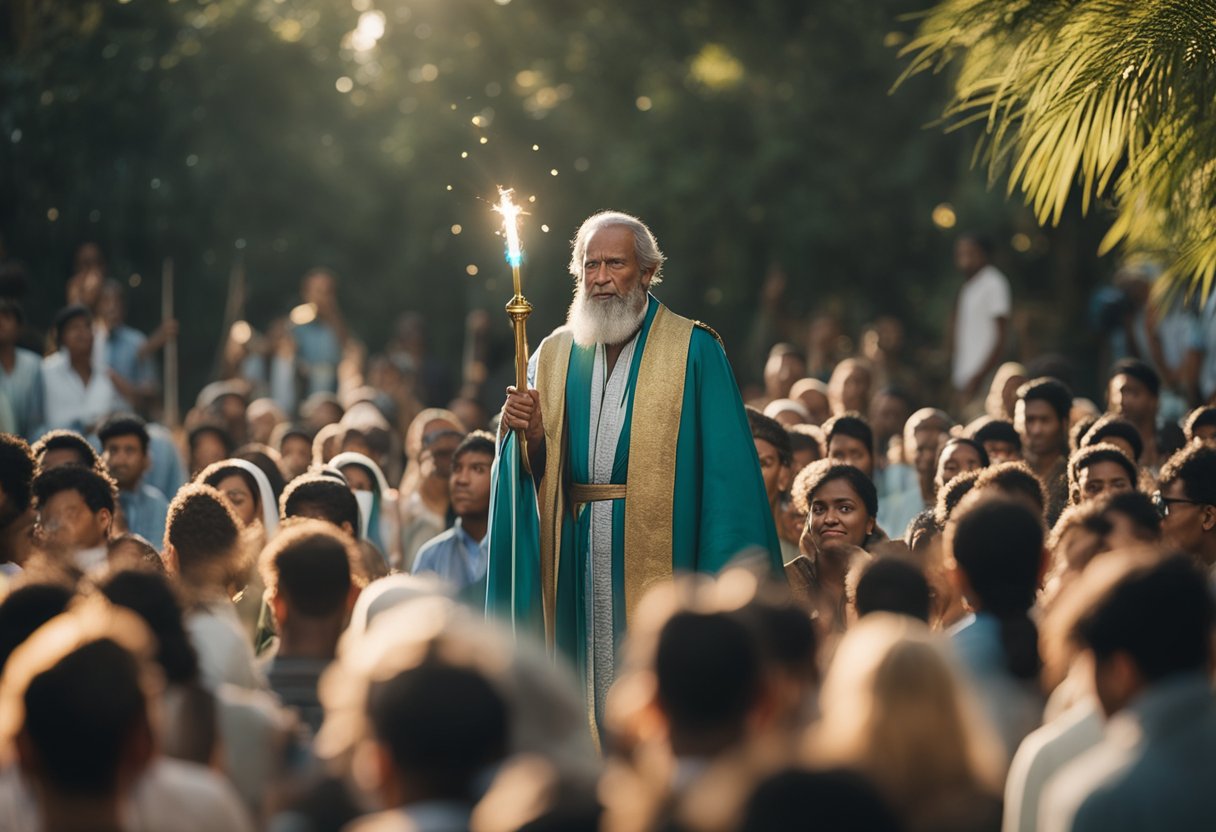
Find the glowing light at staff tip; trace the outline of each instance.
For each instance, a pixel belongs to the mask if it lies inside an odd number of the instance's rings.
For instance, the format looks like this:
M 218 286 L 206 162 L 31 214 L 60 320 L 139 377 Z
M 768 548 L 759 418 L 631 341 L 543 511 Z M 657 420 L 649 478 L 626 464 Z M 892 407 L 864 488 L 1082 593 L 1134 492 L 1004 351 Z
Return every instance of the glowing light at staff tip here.
M 500 200 L 498 204 L 494 209 L 503 216 L 504 233 L 507 244 L 507 262 L 513 267 L 519 267 L 522 262 L 522 253 L 518 225 L 518 218 L 523 212 L 521 208 L 512 201 L 511 196 L 513 189 L 507 189 L 499 188 Z

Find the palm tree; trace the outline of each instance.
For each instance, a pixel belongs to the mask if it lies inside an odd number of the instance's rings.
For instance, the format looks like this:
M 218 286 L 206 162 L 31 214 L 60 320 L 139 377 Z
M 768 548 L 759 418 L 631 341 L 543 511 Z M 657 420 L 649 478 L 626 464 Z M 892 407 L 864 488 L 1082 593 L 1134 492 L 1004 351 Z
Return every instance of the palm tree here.
M 1102 254 L 1121 244 L 1124 252 L 1154 255 L 1168 264 L 1163 286 L 1208 295 L 1216 275 L 1216 0 L 941 0 L 922 19 L 915 37 L 900 52 L 911 60 L 900 80 L 917 73 L 952 67 L 958 76 L 942 121 L 951 129 L 978 122 L 985 128 L 976 148 L 976 160 L 986 161 L 992 181 L 1007 173 L 1009 194 L 1020 189 L 1041 224 L 1058 222 L 1066 203 L 1077 187 L 1084 212 L 1098 199 L 1112 208 L 1113 222 L 1101 246 Z

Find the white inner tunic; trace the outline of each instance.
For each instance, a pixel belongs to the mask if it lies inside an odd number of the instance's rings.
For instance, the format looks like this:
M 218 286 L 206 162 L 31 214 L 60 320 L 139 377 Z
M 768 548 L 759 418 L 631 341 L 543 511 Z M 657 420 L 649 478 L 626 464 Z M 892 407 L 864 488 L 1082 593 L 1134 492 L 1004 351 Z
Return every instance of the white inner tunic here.
M 605 699 L 614 678 L 615 651 L 613 609 L 613 500 L 591 502 L 586 510 L 591 510 L 588 546 L 588 566 L 585 576 L 587 652 L 587 690 L 593 693 L 597 718 L 602 715 Z M 638 334 L 624 345 L 611 373 L 607 369 L 607 357 L 603 344 L 596 345 L 590 396 L 589 454 L 588 465 L 591 484 L 606 484 L 611 482 L 614 461 L 628 405 L 627 384 Z

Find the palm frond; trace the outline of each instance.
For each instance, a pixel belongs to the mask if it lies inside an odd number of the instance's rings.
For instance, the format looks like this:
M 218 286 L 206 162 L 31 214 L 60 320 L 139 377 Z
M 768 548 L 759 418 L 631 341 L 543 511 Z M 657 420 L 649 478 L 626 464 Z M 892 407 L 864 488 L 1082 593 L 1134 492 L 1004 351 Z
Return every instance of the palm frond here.
M 1041 224 L 1058 222 L 1074 189 L 1079 190 L 1082 210 L 1087 212 L 1097 199 L 1113 198 L 1117 213 L 1102 248 L 1160 251 L 1168 258 L 1168 275 L 1207 295 L 1216 280 L 1216 72 L 1216 0 L 942 0 L 923 17 L 916 35 L 900 53 L 910 61 L 896 86 L 914 73 L 954 70 L 954 94 L 942 117 L 947 130 L 982 124 L 976 158 L 987 162 L 990 182 L 1007 175 L 1009 194 L 1020 191 Z

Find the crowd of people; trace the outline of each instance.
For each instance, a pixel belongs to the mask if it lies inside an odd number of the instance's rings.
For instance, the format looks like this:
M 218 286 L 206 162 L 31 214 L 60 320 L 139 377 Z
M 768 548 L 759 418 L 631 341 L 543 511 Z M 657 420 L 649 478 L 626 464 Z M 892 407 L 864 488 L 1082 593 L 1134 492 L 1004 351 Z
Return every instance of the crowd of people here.
M 718 574 L 678 574 L 650 589 L 630 616 L 606 700 L 598 702 L 563 661 L 485 613 L 493 468 L 501 445 L 486 315 L 470 316 L 465 356 L 454 372 L 428 353 L 422 319 L 406 315 L 383 351 L 371 355 L 342 317 L 336 276 L 320 268 L 303 277 L 299 306 L 260 335 L 246 324 L 230 332 L 219 378 L 201 391 L 179 427 L 161 422 L 159 352 L 179 335 L 173 320 L 144 335 L 125 322 L 123 285 L 111 278 L 97 246 L 81 246 L 61 310 L 43 331 L 24 318 L 19 279 L 0 279 L 0 829 L 11 830 L 611 830 L 876 830 L 1010 832 L 1216 828 L 1216 715 L 1212 653 L 1216 616 L 1216 415 L 1194 349 L 1170 365 L 1157 321 L 1133 320 L 1106 364 L 1103 405 L 1074 396 L 1065 371 L 1007 362 L 1012 292 L 983 238 L 961 237 L 948 392 L 934 390 L 900 362 L 892 326 L 872 326 L 855 354 L 831 355 L 831 327 L 817 321 L 806 344 L 778 340 L 787 330 L 769 314 L 780 290 L 766 283 L 758 327 L 763 384 L 742 386 L 759 473 L 784 560 L 783 580 L 745 553 Z

